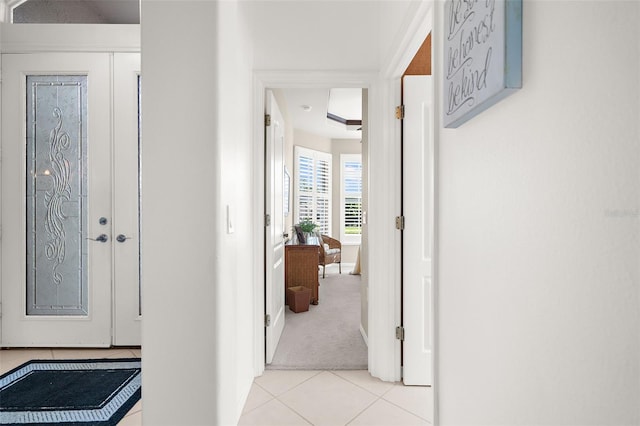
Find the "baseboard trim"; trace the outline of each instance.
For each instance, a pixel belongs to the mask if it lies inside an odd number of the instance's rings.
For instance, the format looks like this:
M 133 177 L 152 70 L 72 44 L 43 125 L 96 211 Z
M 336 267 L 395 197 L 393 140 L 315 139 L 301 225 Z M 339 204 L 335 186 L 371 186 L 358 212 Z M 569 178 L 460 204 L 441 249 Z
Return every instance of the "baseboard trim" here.
M 368 348 L 368 340 L 367 335 L 364 330 L 361 323 L 360 323 L 359 330 L 363 338 L 365 343 L 367 346 Z

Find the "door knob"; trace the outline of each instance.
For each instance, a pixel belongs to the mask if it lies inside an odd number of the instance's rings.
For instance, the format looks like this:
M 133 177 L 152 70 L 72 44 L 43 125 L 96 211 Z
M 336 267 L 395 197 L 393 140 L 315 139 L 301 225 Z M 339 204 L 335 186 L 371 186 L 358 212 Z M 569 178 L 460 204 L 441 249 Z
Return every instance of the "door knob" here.
M 124 243 L 129 237 L 124 236 L 126 235 L 120 234 L 116 237 L 117 242 Z
M 108 241 L 108 236 L 105 234 L 101 234 L 95 239 L 91 238 L 87 238 L 94 241 L 96 241 L 104 243 Z

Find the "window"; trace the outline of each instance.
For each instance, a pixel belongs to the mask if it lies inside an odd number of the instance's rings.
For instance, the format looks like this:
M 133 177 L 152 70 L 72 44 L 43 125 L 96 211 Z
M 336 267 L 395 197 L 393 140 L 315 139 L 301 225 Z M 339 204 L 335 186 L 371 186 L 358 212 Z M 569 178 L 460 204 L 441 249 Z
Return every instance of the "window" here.
M 362 156 L 359 154 L 341 154 L 341 195 L 340 199 L 341 225 L 340 238 L 343 243 L 347 243 L 359 244 L 361 240 L 362 226 Z
M 331 170 L 332 158 L 331 154 L 295 146 L 295 186 L 296 192 L 294 196 L 295 202 L 295 212 L 294 223 L 299 223 L 301 219 L 310 218 L 318 225 L 317 230 L 324 234 L 329 234 L 331 227 Z

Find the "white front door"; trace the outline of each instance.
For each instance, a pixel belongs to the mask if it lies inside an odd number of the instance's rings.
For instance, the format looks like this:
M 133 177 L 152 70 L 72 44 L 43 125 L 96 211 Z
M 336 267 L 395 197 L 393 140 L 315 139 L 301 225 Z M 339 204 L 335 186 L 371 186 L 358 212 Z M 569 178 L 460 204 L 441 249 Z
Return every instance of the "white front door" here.
M 403 233 L 403 323 L 405 332 L 403 346 L 403 382 L 407 385 L 433 385 L 433 293 L 434 201 L 434 141 L 432 101 L 432 76 L 404 76 L 403 101 L 405 112 L 403 123 L 403 214 L 405 218 L 405 229 Z
M 125 223 L 114 211 L 121 202 L 116 194 L 117 176 L 128 176 L 126 164 L 117 165 L 118 145 L 113 143 L 114 131 L 114 106 L 112 94 L 114 80 L 112 71 L 113 55 L 106 53 L 3 54 L 2 131 L 2 308 L 1 346 L 82 346 L 99 347 L 114 344 L 114 296 L 119 290 L 112 284 L 118 276 L 118 250 L 114 239 Z M 137 188 L 137 170 L 136 179 L 128 184 Z M 129 262 L 138 263 L 137 253 Z M 131 214 L 137 215 L 137 206 Z
M 140 55 L 136 53 L 116 53 L 114 57 L 114 127 L 113 222 L 113 237 L 114 313 L 113 344 L 118 346 L 129 345 L 141 345 L 141 323 L 140 248 L 140 152 L 141 135 L 139 131 L 141 118 L 140 107 Z
M 265 155 L 265 211 L 268 218 L 265 233 L 265 247 L 266 259 L 265 263 L 266 277 L 265 293 L 266 297 L 265 310 L 269 322 L 266 328 L 266 364 L 271 363 L 285 324 L 284 253 L 284 216 L 283 212 L 284 154 L 284 121 L 272 92 L 267 90 L 266 105 L 266 114 L 270 119 L 270 123 L 265 129 L 266 150 Z

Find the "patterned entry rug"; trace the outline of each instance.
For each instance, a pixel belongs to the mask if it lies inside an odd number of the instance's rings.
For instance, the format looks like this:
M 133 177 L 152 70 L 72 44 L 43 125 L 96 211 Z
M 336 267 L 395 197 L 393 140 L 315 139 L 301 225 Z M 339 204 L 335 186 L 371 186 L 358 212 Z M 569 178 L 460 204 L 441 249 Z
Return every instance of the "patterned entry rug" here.
M 58 360 L 31 360 L 0 377 L 0 425 L 18 425 L 115 426 L 136 403 L 141 397 L 141 363 L 140 358 L 122 359 Z

